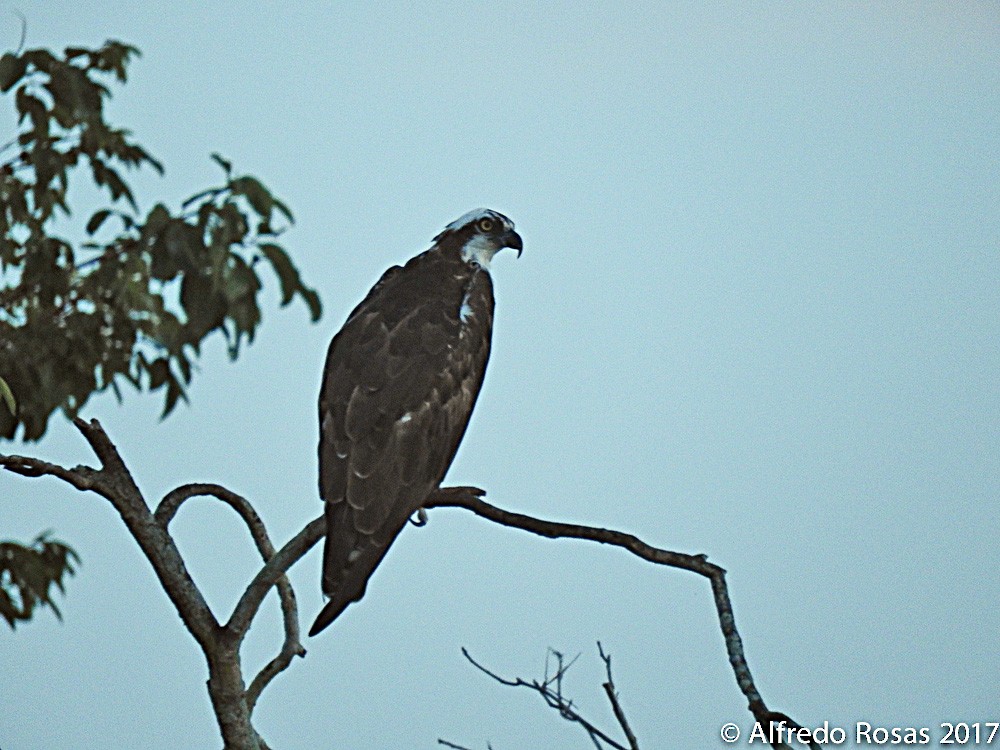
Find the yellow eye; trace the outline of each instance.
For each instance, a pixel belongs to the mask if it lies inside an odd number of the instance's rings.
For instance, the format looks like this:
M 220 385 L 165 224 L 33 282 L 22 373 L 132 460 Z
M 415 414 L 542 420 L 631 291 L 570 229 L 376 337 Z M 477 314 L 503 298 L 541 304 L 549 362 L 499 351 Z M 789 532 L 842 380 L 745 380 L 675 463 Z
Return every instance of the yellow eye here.
M 483 232 L 489 232 L 493 230 L 495 223 L 493 219 L 487 218 L 482 218 L 478 223 L 478 228 Z

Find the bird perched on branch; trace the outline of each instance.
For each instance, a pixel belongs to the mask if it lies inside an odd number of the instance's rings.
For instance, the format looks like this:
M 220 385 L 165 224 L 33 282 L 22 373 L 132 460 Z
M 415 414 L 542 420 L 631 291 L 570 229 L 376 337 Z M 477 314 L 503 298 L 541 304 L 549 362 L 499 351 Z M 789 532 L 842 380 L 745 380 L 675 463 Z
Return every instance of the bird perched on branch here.
M 333 338 L 327 356 L 320 399 L 319 484 L 325 508 L 327 530 L 324 550 L 322 588 L 329 599 L 309 631 L 313 636 L 329 625 L 349 604 L 363 597 L 368 580 L 405 524 L 442 481 L 459 447 L 481 387 L 490 352 L 494 299 L 489 267 L 494 254 L 507 247 L 522 252 L 522 241 L 509 218 L 489 209 L 476 209 L 459 217 L 434 238 L 432 247 L 404 264 L 387 270 Z

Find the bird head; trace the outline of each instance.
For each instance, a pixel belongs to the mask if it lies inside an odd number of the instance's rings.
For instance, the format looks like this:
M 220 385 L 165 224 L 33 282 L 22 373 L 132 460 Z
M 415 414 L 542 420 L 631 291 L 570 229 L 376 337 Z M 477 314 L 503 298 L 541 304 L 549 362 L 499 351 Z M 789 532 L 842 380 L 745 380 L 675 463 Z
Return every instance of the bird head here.
M 457 244 L 463 259 L 467 262 L 475 262 L 486 269 L 494 255 L 505 247 L 517 250 L 519 258 L 523 249 L 522 237 L 514 230 L 514 224 L 509 218 L 493 210 L 480 208 L 468 212 L 446 226 L 444 230 L 434 238 L 434 242 L 440 244 L 447 242 Z

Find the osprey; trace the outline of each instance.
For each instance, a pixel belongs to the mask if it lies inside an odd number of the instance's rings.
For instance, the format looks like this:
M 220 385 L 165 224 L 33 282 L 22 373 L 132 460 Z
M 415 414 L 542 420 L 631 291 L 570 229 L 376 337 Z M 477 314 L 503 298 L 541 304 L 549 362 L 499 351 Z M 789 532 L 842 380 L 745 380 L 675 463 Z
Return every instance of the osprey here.
M 323 563 L 322 589 L 329 599 L 310 630 L 310 637 L 324 629 L 351 603 L 363 597 L 368 580 L 407 521 L 441 483 L 458 449 L 482 384 L 490 351 L 494 298 L 488 264 L 503 247 L 522 251 L 522 241 L 509 218 L 489 209 L 479 209 L 464 214 L 434 238 L 432 247 L 401 266 L 389 267 L 332 340 L 327 356 L 320 398 L 319 482 L 327 526 Z

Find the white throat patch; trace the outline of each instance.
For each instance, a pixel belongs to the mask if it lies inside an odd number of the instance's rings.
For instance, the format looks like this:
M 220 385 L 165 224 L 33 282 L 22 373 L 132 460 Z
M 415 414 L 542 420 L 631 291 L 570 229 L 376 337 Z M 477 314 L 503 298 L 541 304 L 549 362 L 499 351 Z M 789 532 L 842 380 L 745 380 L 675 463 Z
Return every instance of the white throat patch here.
M 484 269 L 488 269 L 490 264 L 498 249 L 490 238 L 480 234 L 476 234 L 466 242 L 461 251 L 462 259 L 467 262 L 471 261 L 476 263 Z

